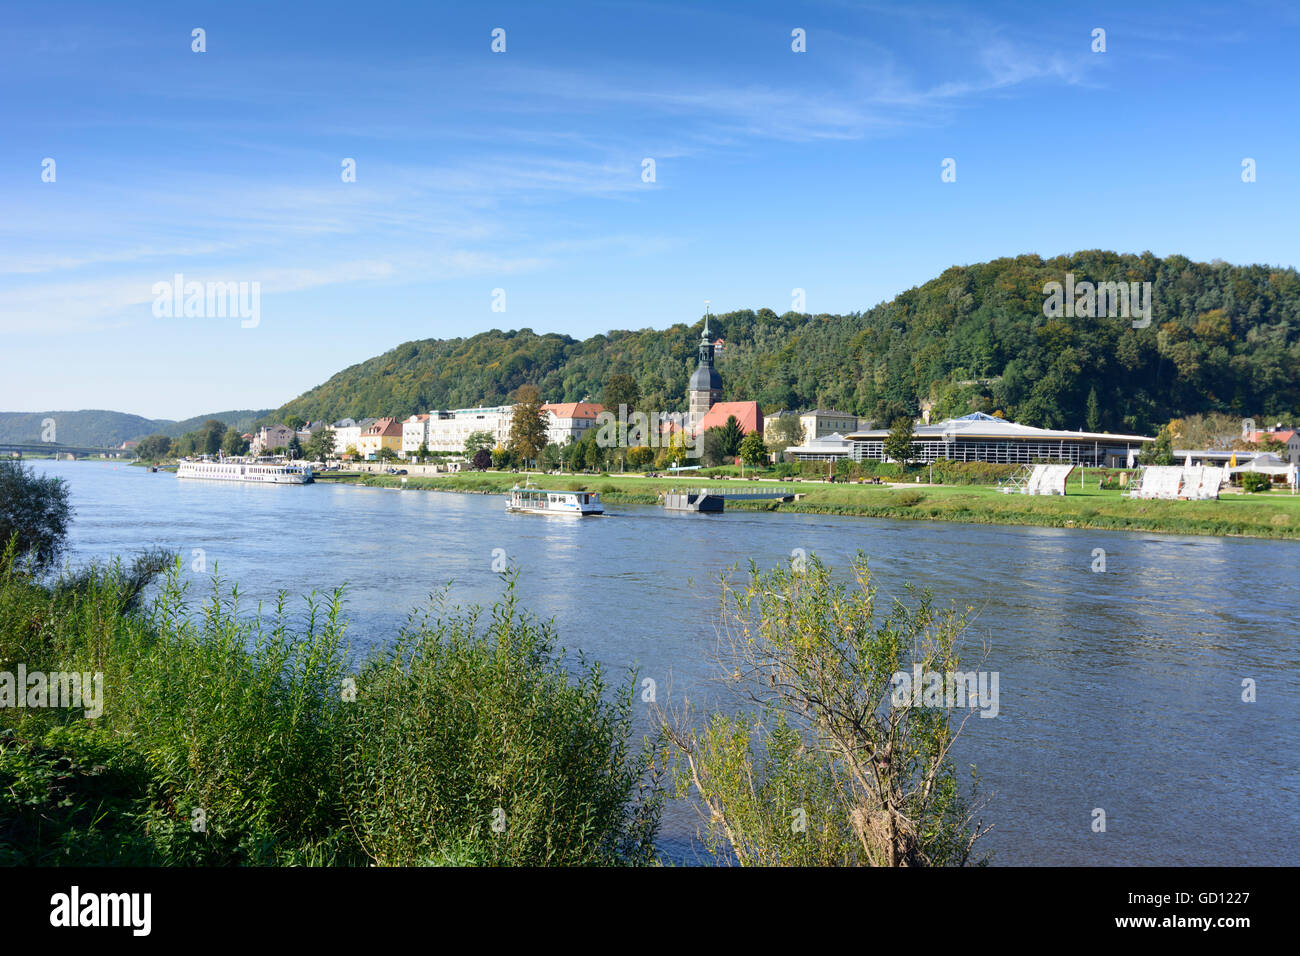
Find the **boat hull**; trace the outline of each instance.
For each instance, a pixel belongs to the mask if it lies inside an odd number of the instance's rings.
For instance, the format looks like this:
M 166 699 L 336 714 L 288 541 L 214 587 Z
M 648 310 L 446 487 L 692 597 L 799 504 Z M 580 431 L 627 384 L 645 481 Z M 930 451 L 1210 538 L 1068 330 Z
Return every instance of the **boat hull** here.
M 554 508 L 540 508 L 518 507 L 508 505 L 506 509 L 509 513 L 530 514 L 549 516 L 573 517 L 596 516 L 603 515 L 603 509 L 597 508 L 587 510 Z

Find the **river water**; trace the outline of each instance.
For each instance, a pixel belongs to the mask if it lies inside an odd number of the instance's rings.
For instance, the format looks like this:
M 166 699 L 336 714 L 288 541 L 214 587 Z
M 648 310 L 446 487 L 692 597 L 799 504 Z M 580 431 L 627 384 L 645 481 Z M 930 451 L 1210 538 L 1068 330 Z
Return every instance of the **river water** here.
M 68 479 L 75 512 L 72 561 L 130 554 L 154 543 L 175 548 L 191 563 L 197 549 L 252 601 L 346 585 L 350 640 L 359 651 L 391 637 L 413 609 L 448 582 L 453 603 L 491 603 L 503 589 L 492 562 L 503 555 L 518 566 L 521 602 L 540 616 L 553 617 L 562 645 L 600 661 L 615 679 L 632 667 L 656 681 L 660 698 L 720 699 L 714 676 L 719 573 L 751 559 L 769 568 L 801 548 L 842 569 L 858 549 L 867 553 L 882 596 L 900 595 L 906 582 L 932 590 L 937 605 L 976 608 L 972 636 L 991 645 L 981 669 L 999 672 L 998 717 L 968 720 L 957 759 L 978 765 L 992 831 L 982 844 L 996 864 L 1171 865 L 1300 864 L 1300 648 L 1295 625 L 1300 586 L 1300 544 L 1259 540 L 735 512 L 722 515 L 671 514 L 654 507 L 608 505 L 609 517 L 570 520 L 506 514 L 501 497 L 324 485 L 295 487 L 178 480 L 172 475 L 107 462 L 39 462 L 36 469 Z M 660 841 L 665 857 L 684 864 L 701 860 L 694 810 L 670 804 Z M 1094 807 L 1106 811 L 1106 832 L 1093 832 Z M 1246 678 L 1258 687 L 1255 703 L 1241 700 Z M 1093 572 L 1098 547 L 1105 551 L 1105 572 Z

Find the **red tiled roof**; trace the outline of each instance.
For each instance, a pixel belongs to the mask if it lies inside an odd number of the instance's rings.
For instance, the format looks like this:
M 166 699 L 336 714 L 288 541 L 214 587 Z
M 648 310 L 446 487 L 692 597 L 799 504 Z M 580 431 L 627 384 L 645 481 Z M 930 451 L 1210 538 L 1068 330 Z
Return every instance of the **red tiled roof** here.
M 367 436 L 396 437 L 400 437 L 402 433 L 401 423 L 390 417 L 385 417 L 377 420 L 362 433 Z
M 1259 431 L 1254 432 L 1250 435 L 1249 440 L 1257 443 L 1267 438 L 1275 440 L 1284 444 L 1290 441 L 1296 434 L 1296 429 L 1290 429 L 1273 432 Z
M 575 402 L 573 403 L 547 403 L 542 406 L 543 412 L 549 412 L 562 419 L 595 419 L 604 409 L 600 403 Z
M 719 402 L 712 406 L 696 428 L 697 433 L 701 433 L 709 428 L 724 425 L 729 417 L 735 415 L 743 432 L 747 434 L 755 431 L 763 433 L 763 417 L 757 401 L 738 401 L 736 402 Z

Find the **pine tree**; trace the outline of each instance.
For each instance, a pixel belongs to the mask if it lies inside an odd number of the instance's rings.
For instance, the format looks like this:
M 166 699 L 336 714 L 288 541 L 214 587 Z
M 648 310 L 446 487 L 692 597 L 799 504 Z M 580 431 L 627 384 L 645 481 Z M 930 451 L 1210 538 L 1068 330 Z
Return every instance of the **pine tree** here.
M 1086 407 L 1086 427 L 1089 432 L 1098 432 L 1100 425 L 1100 419 L 1099 406 L 1095 386 L 1090 391 L 1087 398 Z
M 744 433 L 737 418 L 733 415 L 728 417 L 721 429 L 721 443 L 720 450 L 722 455 L 727 458 L 734 458 L 739 454 L 742 442 L 744 438 Z

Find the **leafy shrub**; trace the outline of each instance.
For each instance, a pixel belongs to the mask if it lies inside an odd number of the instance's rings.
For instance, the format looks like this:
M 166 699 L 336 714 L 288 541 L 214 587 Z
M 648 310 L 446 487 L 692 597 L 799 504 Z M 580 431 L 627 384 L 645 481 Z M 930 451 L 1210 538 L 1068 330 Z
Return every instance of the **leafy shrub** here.
M 652 859 L 660 805 L 657 785 L 645 785 L 652 766 L 652 750 L 634 754 L 629 746 L 632 679 L 606 703 L 606 685 L 599 666 L 581 664 L 575 681 L 566 675 L 555 652 L 552 628 L 518 612 L 512 586 L 506 597 L 485 618 L 479 609 L 442 616 L 436 604 L 419 620 L 413 619 L 391 650 L 367 663 L 358 676 L 357 701 L 344 707 L 340 758 L 347 816 L 368 856 L 378 864 L 403 865 L 471 860 L 494 864 L 587 864 L 642 863 Z
M 29 467 L 16 460 L 0 460 L 0 549 L 6 561 L 17 559 L 37 570 L 44 570 L 53 565 L 63 551 L 72 514 L 66 483 L 55 477 L 40 477 Z M 12 550 L 7 547 L 11 539 L 16 543 Z
M 938 612 L 925 592 L 911 606 L 895 600 L 886 614 L 878 606 L 861 553 L 852 566 L 854 586 L 833 582 L 829 569 L 812 555 L 804 563 L 762 572 L 751 562 L 747 583 L 724 582 L 723 647 L 726 671 L 737 690 L 762 707 L 760 714 L 716 715 L 701 729 L 689 724 L 689 712 L 670 715 L 662 729 L 681 759 L 676 766 L 679 796 L 696 796 L 706 825 L 706 847 L 716 855 L 746 865 L 960 865 L 984 861 L 972 852 L 986 829 L 976 820 L 977 794 L 962 783 L 950 751 L 963 723 L 953 701 L 923 707 L 908 696 L 898 699 L 894 675 L 918 665 L 923 672 L 949 674 L 959 670 L 958 645 L 966 623 L 956 612 Z
M 476 609 L 433 621 L 413 619 L 392 650 L 369 660 L 357 674 L 350 667 L 339 590 L 323 601 L 309 594 L 304 614 L 291 614 L 283 594 L 269 613 L 241 614 L 238 590 L 214 579 L 211 599 L 191 608 L 178 559 L 148 609 L 133 610 L 157 566 L 146 560 L 127 570 L 119 563 L 81 571 L 45 587 L 13 561 L 0 567 L 0 670 L 22 661 L 31 669 L 103 672 L 103 714 L 90 725 L 82 712 L 51 708 L 0 709 L 0 810 L 0 862 L 106 864 L 303 864 L 638 863 L 652 860 L 661 800 L 654 751 L 630 745 L 631 679 L 609 703 L 600 669 L 582 664 L 570 679 L 549 628 L 518 613 L 512 596 L 486 613 Z M 504 830 L 492 829 L 496 807 L 504 809 Z
M 1248 493 L 1253 493 L 1268 492 L 1270 485 L 1270 478 L 1267 474 L 1252 472 L 1242 472 L 1241 477 L 1243 490 Z

